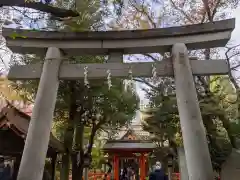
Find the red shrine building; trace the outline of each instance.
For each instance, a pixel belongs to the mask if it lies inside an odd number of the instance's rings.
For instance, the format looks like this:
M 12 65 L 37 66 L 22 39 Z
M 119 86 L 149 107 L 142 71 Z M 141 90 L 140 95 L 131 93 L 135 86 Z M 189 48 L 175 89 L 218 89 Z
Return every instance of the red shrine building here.
M 120 171 L 124 169 L 125 168 L 129 168 L 133 169 L 135 175 L 135 179 L 138 180 L 145 180 L 146 176 L 148 176 L 149 166 L 148 159 L 149 161 L 149 156 L 153 151 L 155 148 L 155 144 L 138 136 L 133 130 L 128 130 L 127 133 L 117 140 L 110 140 L 104 145 L 103 150 L 108 156 L 108 161 L 110 161 L 113 166 L 113 179 L 115 180 L 119 180 L 120 175 Z

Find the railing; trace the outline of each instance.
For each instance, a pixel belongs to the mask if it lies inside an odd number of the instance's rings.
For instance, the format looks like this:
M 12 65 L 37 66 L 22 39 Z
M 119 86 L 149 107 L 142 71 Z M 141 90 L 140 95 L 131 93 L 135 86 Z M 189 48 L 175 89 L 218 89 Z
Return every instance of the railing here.
M 97 173 L 91 172 L 89 173 L 88 174 L 88 180 L 102 180 L 106 178 L 106 180 L 110 180 L 110 174 L 107 174 L 99 172 Z M 82 179 L 84 180 L 84 176 Z
M 112 179 L 111 178 L 111 174 L 107 174 L 107 177 L 105 173 L 99 172 L 93 173 L 95 172 L 89 172 L 88 177 L 89 180 L 105 180 L 103 179 L 108 180 Z M 173 173 L 172 176 L 172 180 L 180 180 L 180 173 Z M 71 176 L 70 178 L 69 176 L 69 180 L 72 180 Z M 220 180 L 220 177 L 217 179 Z M 84 178 L 81 179 L 84 180 Z
M 88 179 L 91 180 L 103 180 L 105 178 L 106 174 L 104 173 L 96 173 L 90 172 L 88 175 Z M 172 180 L 180 180 L 180 173 L 173 173 L 172 176 Z M 106 178 L 106 180 L 110 180 L 110 174 L 108 174 Z M 84 178 L 82 179 L 84 180 Z
M 96 173 L 90 172 L 88 175 L 88 179 L 91 180 L 103 180 L 106 174 L 104 173 Z M 172 180 L 180 180 L 180 173 L 173 173 L 172 176 Z M 111 175 L 109 173 L 106 178 L 106 180 L 110 180 L 111 179 Z M 220 180 L 220 179 L 221 178 L 217 179 Z M 82 179 L 84 180 L 84 178 Z M 70 178 L 69 180 L 71 180 Z

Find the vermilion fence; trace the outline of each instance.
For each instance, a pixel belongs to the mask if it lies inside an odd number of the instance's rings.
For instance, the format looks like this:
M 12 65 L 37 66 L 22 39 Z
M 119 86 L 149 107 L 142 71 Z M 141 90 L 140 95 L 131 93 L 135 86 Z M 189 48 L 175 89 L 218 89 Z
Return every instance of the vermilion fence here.
M 107 175 L 107 177 L 105 173 L 96 173 L 90 172 L 88 175 L 88 179 L 91 180 L 101 180 L 105 179 L 105 175 L 106 176 L 106 180 L 110 180 L 111 178 L 110 179 L 110 174 Z M 172 176 L 172 180 L 180 180 L 180 173 L 173 173 Z M 70 180 L 72 180 L 71 176 L 69 179 Z M 82 179 L 84 180 L 84 178 Z
M 90 172 L 88 175 L 88 180 L 101 180 L 105 179 L 105 175 L 106 176 L 106 180 L 110 180 L 111 178 L 110 179 L 110 174 L 107 175 L 107 177 L 105 173 L 96 173 Z M 173 173 L 172 176 L 172 180 L 180 180 L 180 174 L 178 173 Z M 70 176 L 69 180 L 72 180 Z M 84 180 L 84 178 L 82 179 Z
M 88 175 L 88 180 L 104 180 L 102 179 L 110 180 L 110 174 L 107 174 L 99 172 L 93 173 L 95 172 L 89 172 Z M 69 180 L 72 180 L 72 178 L 70 175 Z M 81 179 L 84 180 L 84 177 Z
M 100 173 L 89 173 L 88 176 L 88 180 L 102 180 L 106 178 L 106 180 L 110 180 L 110 174 Z
M 108 173 L 107 177 L 105 173 L 98 173 L 90 172 L 88 175 L 88 179 L 91 180 L 101 180 L 105 179 L 106 176 L 106 180 L 110 180 L 111 179 L 111 175 L 109 174 Z M 173 173 L 172 176 L 172 180 L 180 180 L 180 173 Z M 69 179 L 70 180 L 72 180 L 71 176 Z M 217 179 L 220 180 L 220 177 Z M 82 179 L 84 180 L 84 178 Z

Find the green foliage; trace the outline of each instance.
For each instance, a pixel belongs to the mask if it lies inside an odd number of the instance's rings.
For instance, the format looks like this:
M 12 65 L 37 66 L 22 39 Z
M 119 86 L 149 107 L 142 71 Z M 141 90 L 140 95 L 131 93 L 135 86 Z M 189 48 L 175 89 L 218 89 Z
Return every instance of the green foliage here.
M 171 81 L 171 79 L 166 79 L 156 87 L 160 90 L 158 91 L 151 89 L 151 90 L 147 92 L 147 96 L 150 101 L 149 105 L 151 106 L 147 109 L 146 108 L 144 122 L 145 120 L 144 129 L 150 132 L 155 135 L 155 138 L 159 141 L 163 142 L 166 140 L 174 140 L 175 138 L 175 134 L 179 132 L 180 131 L 179 126 L 179 120 L 178 113 L 175 96 L 170 95 L 170 96 L 167 94 L 172 94 L 174 90 L 170 87 L 168 87 L 168 85 Z M 166 94 L 166 87 L 168 92 Z
M 102 163 L 104 160 L 104 155 L 102 149 L 103 145 L 103 141 L 102 140 L 98 140 L 96 137 L 94 144 L 95 146 L 93 147 L 92 154 L 92 161 L 93 159 L 91 166 L 92 164 L 92 168 L 97 169 L 101 169 L 102 165 Z
M 217 99 L 215 100 L 219 102 L 219 107 L 221 108 L 221 112 L 222 116 L 225 116 L 228 120 L 228 121 L 224 123 L 228 125 L 226 129 L 228 132 L 228 136 L 232 136 L 235 140 L 237 144 L 237 142 L 240 137 L 240 132 L 239 105 L 239 95 L 235 88 L 233 86 L 228 76 L 216 76 L 212 77 L 211 89 Z M 235 145 L 239 146 L 238 144 Z
M 130 89 L 129 89 L 125 91 L 123 90 L 124 88 L 123 81 L 119 79 L 116 79 L 112 81 L 112 85 L 113 85 L 109 91 L 107 84 L 96 87 L 93 88 L 93 93 L 94 105 L 97 106 L 93 108 L 97 111 L 101 113 L 103 118 L 104 117 L 109 118 L 109 122 L 111 121 L 116 123 L 120 126 L 124 125 L 126 121 L 130 121 L 135 113 L 135 111 L 138 107 L 138 97 L 133 93 L 131 93 Z M 110 124 L 113 125 L 115 124 Z
M 65 129 L 67 124 L 66 121 L 59 119 L 61 120 L 55 121 L 53 123 L 52 132 L 54 136 L 62 142 L 64 141 L 64 135 Z
M 227 112 L 231 120 L 236 118 L 238 111 L 237 106 L 238 108 L 237 101 L 237 93 L 230 80 L 228 76 L 212 76 L 211 79 L 210 87 L 211 91 L 215 94 L 220 102 L 220 107 L 225 109 L 225 112 Z
M 16 32 L 14 32 L 9 36 L 13 39 L 20 38 L 28 38 L 25 36 L 21 35 Z
M 230 152 L 232 147 L 229 138 L 232 133 L 228 127 L 229 120 L 234 113 L 228 113 L 232 111 L 236 111 L 236 109 L 230 107 L 222 98 L 226 98 L 230 96 L 230 92 L 233 93 L 233 89 L 231 88 L 231 84 L 225 81 L 219 81 L 220 82 L 213 81 L 214 83 L 211 88 L 213 92 L 210 94 L 206 94 L 200 89 L 203 89 L 200 84 L 196 83 L 198 90 L 200 106 L 202 114 L 203 122 L 205 126 L 207 134 L 207 138 L 209 141 L 209 147 L 214 168 L 219 169 L 222 163 L 223 163 Z M 175 87 L 174 83 L 171 78 L 162 78 L 160 83 L 157 84 L 156 88 L 147 91 L 147 97 L 149 100 L 149 107 L 145 111 L 144 126 L 143 124 L 144 129 L 150 132 L 154 135 L 153 140 L 161 144 L 167 140 L 170 144 L 170 147 L 176 148 L 178 146 L 182 146 L 182 142 L 180 125 L 177 106 L 175 91 Z M 223 89 L 223 82 L 227 88 L 228 92 Z M 159 152 L 163 153 L 163 148 L 161 145 Z M 219 87 L 216 85 L 220 83 Z

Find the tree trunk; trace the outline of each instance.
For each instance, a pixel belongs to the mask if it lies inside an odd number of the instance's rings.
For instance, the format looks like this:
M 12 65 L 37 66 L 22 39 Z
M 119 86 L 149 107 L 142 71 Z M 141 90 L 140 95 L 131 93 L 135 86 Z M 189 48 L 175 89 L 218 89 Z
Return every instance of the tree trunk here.
M 79 16 L 79 13 L 75 11 L 64 9 L 59 8 L 48 4 L 49 3 L 36 2 L 32 1 L 20 0 L 1 0 L 0 5 L 0 7 L 5 6 L 15 6 L 20 7 L 29 8 L 37 10 L 44 12 L 49 13 L 52 15 L 56 17 L 64 18 L 65 17 L 75 17 Z
M 73 152 L 71 158 L 72 156 L 72 180 L 81 180 L 82 178 L 83 172 L 84 166 L 83 168 L 84 158 L 83 144 L 84 132 L 84 122 L 82 122 L 80 116 L 76 116 L 75 119 L 74 128 L 73 145 Z
M 99 129 L 100 125 L 100 123 L 98 124 L 93 124 L 90 137 L 89 138 L 89 143 L 87 151 L 87 154 L 90 155 L 92 151 L 92 149 L 94 142 L 94 138 L 98 129 Z
M 76 83 L 75 81 L 71 81 L 68 85 L 69 85 L 70 97 L 69 117 L 68 122 L 68 126 L 65 131 L 64 136 L 64 146 L 66 150 L 66 153 L 62 155 L 62 168 L 60 174 L 60 179 L 63 180 L 68 180 L 69 178 L 70 160 L 70 155 L 72 150 L 73 136 L 73 132 L 74 116 L 77 108 L 76 103 L 76 92 L 75 87 Z
M 70 157 L 72 144 L 73 136 L 73 127 L 72 129 L 73 124 L 70 120 L 68 123 L 68 126 L 66 130 L 65 129 L 64 138 L 64 146 L 66 150 L 66 151 L 62 156 L 62 168 L 60 174 L 60 176 L 61 180 L 68 180 L 69 178 L 70 161 Z
M 84 163 L 84 159 L 83 157 L 84 153 L 82 151 L 80 154 L 80 159 L 79 159 L 80 161 L 78 162 L 78 153 L 76 153 L 72 154 L 72 180 L 82 180 L 83 172 L 84 168 L 83 163 Z
M 62 166 L 60 174 L 60 180 L 69 180 L 69 168 L 70 162 L 69 153 L 65 153 L 67 154 L 62 155 Z

